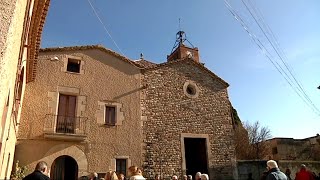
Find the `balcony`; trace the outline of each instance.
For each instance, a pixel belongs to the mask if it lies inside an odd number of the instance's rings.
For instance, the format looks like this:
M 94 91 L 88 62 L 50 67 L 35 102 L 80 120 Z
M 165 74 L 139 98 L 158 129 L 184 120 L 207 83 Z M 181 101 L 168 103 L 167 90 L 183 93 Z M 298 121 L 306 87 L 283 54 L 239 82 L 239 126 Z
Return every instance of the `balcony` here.
M 71 117 L 67 116 L 51 115 L 47 114 L 45 119 L 44 128 L 44 137 L 50 139 L 64 140 L 73 141 L 84 141 L 87 136 L 87 130 L 86 132 L 87 122 L 87 118 L 85 117 Z

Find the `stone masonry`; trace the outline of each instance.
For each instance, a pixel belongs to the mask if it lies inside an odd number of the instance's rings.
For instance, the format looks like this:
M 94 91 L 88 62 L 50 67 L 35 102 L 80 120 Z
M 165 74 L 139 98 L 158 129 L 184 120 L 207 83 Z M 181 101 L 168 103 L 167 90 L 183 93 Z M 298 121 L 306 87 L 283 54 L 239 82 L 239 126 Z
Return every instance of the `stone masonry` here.
M 144 150 L 145 168 L 151 175 L 158 174 L 161 170 L 164 177 L 175 174 L 179 176 L 183 175 L 186 171 L 183 166 L 184 161 L 183 152 L 184 147 L 180 144 L 184 135 L 197 136 L 207 136 L 209 147 L 207 147 L 209 175 L 211 179 L 233 179 L 235 156 L 233 137 L 233 130 L 230 104 L 227 91 L 228 84 L 212 73 L 207 71 L 202 65 L 189 59 L 185 59 L 162 64 L 155 67 L 143 70 L 142 82 L 145 87 L 141 95 L 141 104 L 143 120 Z M 191 82 L 195 84 L 199 93 L 197 98 L 191 98 L 186 95 L 183 88 L 186 82 Z M 158 158 L 162 158 L 160 163 Z

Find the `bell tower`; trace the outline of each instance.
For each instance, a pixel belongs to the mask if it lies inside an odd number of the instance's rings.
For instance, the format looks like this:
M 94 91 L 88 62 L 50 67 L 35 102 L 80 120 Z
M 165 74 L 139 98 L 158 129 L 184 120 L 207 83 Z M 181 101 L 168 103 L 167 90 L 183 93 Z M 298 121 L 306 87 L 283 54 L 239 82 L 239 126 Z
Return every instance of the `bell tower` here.
M 184 31 L 178 31 L 176 35 L 176 41 L 173 48 L 171 53 L 169 54 L 171 55 L 167 55 L 167 60 L 168 62 L 173 61 L 180 59 L 183 59 L 188 58 L 200 63 L 199 56 L 198 48 L 193 46 L 187 39 Z M 192 46 L 190 47 L 189 47 L 185 45 L 185 41 L 186 41 Z

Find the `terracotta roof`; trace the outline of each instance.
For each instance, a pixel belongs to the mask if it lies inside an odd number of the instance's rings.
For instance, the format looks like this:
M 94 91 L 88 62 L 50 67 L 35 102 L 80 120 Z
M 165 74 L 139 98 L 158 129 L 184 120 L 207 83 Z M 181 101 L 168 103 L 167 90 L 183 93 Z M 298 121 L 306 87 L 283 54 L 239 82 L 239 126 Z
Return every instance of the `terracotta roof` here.
M 47 14 L 50 2 L 50 0 L 35 0 L 34 3 L 31 19 L 29 32 L 28 39 L 27 63 L 27 82 L 33 81 L 35 77 L 36 73 L 36 68 L 38 55 L 40 47 L 41 37 L 42 32 L 44 24 Z
M 219 81 L 227 87 L 229 86 L 229 84 L 221 78 L 215 74 L 210 70 L 200 63 L 197 62 L 189 58 L 184 58 L 186 59 L 179 59 L 172 61 L 167 62 L 159 64 L 156 64 L 156 65 L 152 67 L 146 68 L 143 70 L 146 71 L 151 70 L 163 67 L 166 67 L 172 65 L 172 64 L 185 63 L 194 65 L 198 67 L 209 74 L 212 77 L 219 80 Z
M 106 48 L 101 45 L 87 45 L 85 46 L 78 46 L 62 47 L 58 47 L 48 48 L 40 49 L 40 52 L 45 52 L 62 51 L 67 51 L 78 50 L 82 50 L 97 49 L 107 53 L 120 59 L 138 68 L 143 68 L 140 64 L 136 63 L 128 58 L 124 56 L 123 56 L 116 52 Z
M 150 68 L 156 66 L 157 64 L 147 60 L 143 59 L 141 59 L 134 61 L 134 62 L 144 68 Z

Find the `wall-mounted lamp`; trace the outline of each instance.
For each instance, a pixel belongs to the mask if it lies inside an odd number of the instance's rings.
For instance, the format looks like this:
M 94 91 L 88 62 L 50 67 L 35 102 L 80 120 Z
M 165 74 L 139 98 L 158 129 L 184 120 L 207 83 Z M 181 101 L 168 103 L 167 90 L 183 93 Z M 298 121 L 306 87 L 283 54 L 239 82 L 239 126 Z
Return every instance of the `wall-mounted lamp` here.
M 45 60 L 49 60 L 53 62 L 56 62 L 61 60 L 56 56 L 53 57 L 44 59 L 28 59 L 22 60 L 20 64 L 18 66 L 20 69 L 22 67 L 22 63 L 25 61 L 30 60 L 28 61 L 33 60 L 41 60 L 39 61 Z
M 59 61 L 60 59 L 56 56 L 52 57 L 48 60 L 53 61 Z
M 320 86 L 316 87 L 319 89 L 320 89 Z

